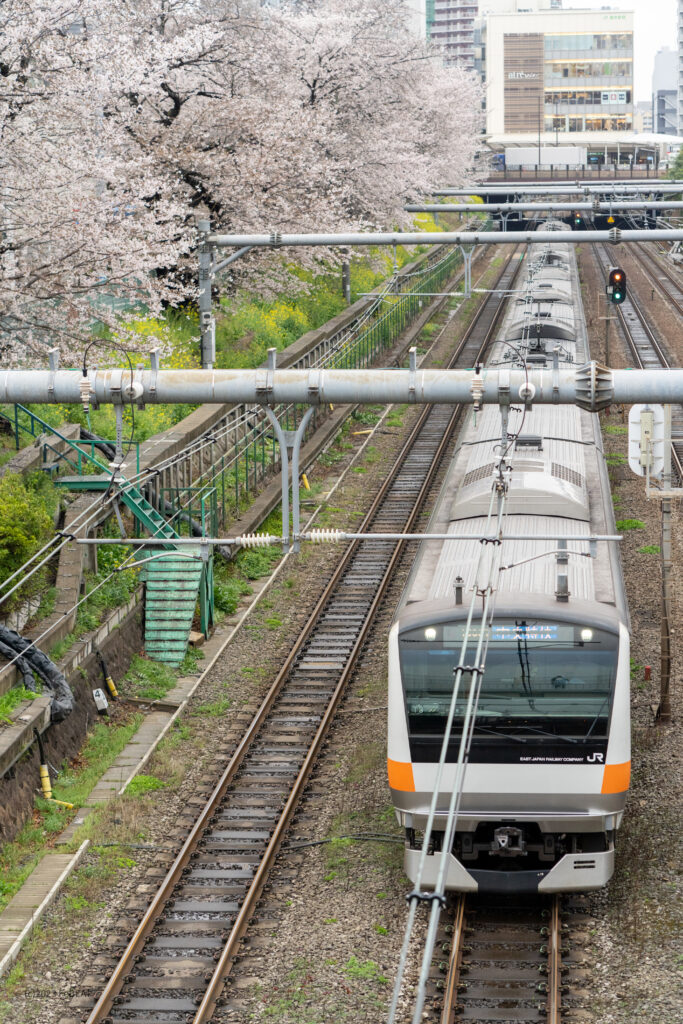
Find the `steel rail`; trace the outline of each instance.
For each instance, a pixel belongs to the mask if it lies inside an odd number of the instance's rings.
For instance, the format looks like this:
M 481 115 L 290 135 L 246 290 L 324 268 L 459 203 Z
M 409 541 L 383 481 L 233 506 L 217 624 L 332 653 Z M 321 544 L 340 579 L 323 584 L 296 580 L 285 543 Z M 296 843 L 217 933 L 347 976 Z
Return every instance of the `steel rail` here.
M 162 912 L 212 817 L 243 762 L 246 754 L 265 721 L 282 689 L 291 668 L 313 629 L 331 594 L 348 565 L 359 541 L 348 547 L 276 678 L 242 738 L 143 917 L 105 988 L 87 1020 L 87 1024 L 97 1024 L 108 1014 L 122 986 L 156 921 Z M 432 407 L 425 407 L 395 463 L 364 520 L 367 526 L 379 506 Z M 252 882 L 252 887 L 265 881 L 260 867 Z M 206 1007 L 195 1022 L 208 1019 Z M 246 921 L 241 913 L 232 929 Z M 225 969 L 225 949 L 220 963 Z M 265 856 L 274 847 L 272 838 Z M 245 901 L 242 910 L 248 904 L 251 909 L 251 902 Z M 278 830 L 278 847 L 282 830 Z M 453 416 L 457 415 L 458 407 L 454 407 Z M 290 810 L 291 799 L 284 810 Z
M 404 546 L 402 541 L 396 547 L 375 596 L 363 627 L 354 645 L 298 775 L 227 940 L 203 999 L 192 1024 L 205 1024 L 212 1016 L 250 918 L 253 913 L 292 817 L 296 809 L 348 681 L 352 674 Z M 423 502 L 450 439 L 461 410 L 455 407 L 433 461 L 432 467 L 423 484 L 409 521 L 413 523 L 419 514 Z M 385 482 L 365 520 L 373 518 L 403 461 L 419 434 L 431 410 L 429 406 L 420 417 L 390 476 Z M 311 621 L 311 628 L 357 549 L 357 544 L 352 544 L 327 587 Z
M 192 1024 L 204 1024 L 211 1019 L 248 923 L 265 884 L 270 870 L 291 820 L 342 696 L 390 583 L 396 566 L 403 553 L 406 542 L 399 542 L 395 547 L 365 621 L 313 740 L 278 823 L 255 875 Z M 407 529 L 416 521 L 452 436 L 453 431 L 462 411 L 462 406 L 454 407 L 406 524 Z M 368 527 L 381 505 L 407 454 L 418 437 L 433 408 L 429 405 L 420 416 L 364 520 L 364 527 Z M 360 542 L 354 542 L 346 552 L 343 562 L 335 573 L 310 620 L 317 617 L 357 549 Z M 454 365 L 464 350 L 486 306 L 485 302 L 467 329 L 448 365 Z M 494 333 L 503 304 L 501 299 L 476 358 L 480 359 Z M 509 266 L 509 259 L 499 275 L 499 281 Z
M 464 923 L 466 900 L 465 894 L 459 894 L 455 906 L 449 965 L 444 993 L 441 1017 L 441 1024 L 455 1024 L 458 991 L 464 948 Z
M 634 247 L 634 255 L 638 259 L 641 270 L 656 287 L 665 294 L 667 300 L 671 302 L 678 312 L 683 315 L 683 286 L 673 273 L 668 268 L 663 266 L 651 253 L 646 250 L 644 244 L 638 243 Z M 673 294 L 667 287 L 662 287 L 662 277 L 672 284 L 677 294 Z
M 627 295 L 627 299 L 651 347 L 662 367 L 671 369 L 671 361 L 650 326 L 639 302 L 634 296 L 633 291 L 629 289 Z M 620 325 L 629 349 L 638 368 L 645 369 L 644 361 L 633 336 L 632 326 L 629 322 L 623 310 L 621 305 L 617 305 L 617 312 Z M 679 480 L 683 481 L 683 453 L 674 441 L 672 445 L 672 463 Z M 601 245 L 594 245 L 605 283 L 607 279 L 607 268 L 610 262 L 608 257 Z
M 86 1024 L 100 1024 L 109 1014 L 125 982 L 215 813 L 282 690 L 291 669 L 314 629 L 317 621 L 360 545 L 357 541 L 348 547 L 261 705 L 251 722 L 144 914 L 111 976 L 87 1019 Z M 365 641 L 370 625 L 404 545 L 397 544 L 365 622 L 311 745 L 275 830 L 248 890 L 194 1020 L 194 1024 L 208 1020 L 215 1008 L 237 948 L 293 813 L 342 693 Z M 364 528 L 370 525 L 433 408 L 425 406 L 362 522 Z M 454 406 L 448 422 L 409 518 L 410 526 L 417 516 L 448 444 L 463 406 Z M 450 361 L 456 362 L 464 350 L 486 304 L 483 303 Z M 495 315 L 479 352 L 488 344 L 497 320 Z M 509 259 L 499 275 L 499 281 L 509 266 Z
M 561 992 L 562 970 L 562 939 L 561 932 L 560 899 L 559 895 L 555 895 L 552 902 L 548 932 L 547 952 L 548 958 L 546 1017 L 546 1024 L 561 1024 Z

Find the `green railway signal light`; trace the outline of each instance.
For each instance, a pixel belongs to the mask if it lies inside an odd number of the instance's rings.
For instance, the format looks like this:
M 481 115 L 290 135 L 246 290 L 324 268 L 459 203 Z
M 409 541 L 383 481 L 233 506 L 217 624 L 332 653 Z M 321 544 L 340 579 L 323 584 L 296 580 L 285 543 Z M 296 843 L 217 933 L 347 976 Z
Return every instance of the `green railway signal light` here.
M 583 218 L 579 212 L 573 214 L 573 218 L 574 228 L 579 229 L 583 227 Z
M 619 304 L 623 303 L 626 297 L 626 275 L 623 269 L 618 267 L 612 267 L 609 272 L 607 291 L 608 299 L 614 304 Z

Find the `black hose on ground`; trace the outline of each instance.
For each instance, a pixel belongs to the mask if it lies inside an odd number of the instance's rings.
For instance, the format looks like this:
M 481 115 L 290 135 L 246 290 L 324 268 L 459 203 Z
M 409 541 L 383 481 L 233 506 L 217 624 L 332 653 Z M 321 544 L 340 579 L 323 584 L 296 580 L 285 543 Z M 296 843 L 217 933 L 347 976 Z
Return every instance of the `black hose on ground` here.
M 0 653 L 14 662 L 25 686 L 31 690 L 35 684 L 35 676 L 38 676 L 52 696 L 51 705 L 51 722 L 59 722 L 66 718 L 74 708 L 74 697 L 66 678 L 52 661 L 45 654 L 16 632 L 4 626 L 0 626 Z
M 85 428 L 81 426 L 80 434 L 81 440 L 85 440 L 95 442 L 95 446 L 106 456 L 111 460 L 113 460 L 115 456 L 115 447 L 111 442 L 104 439 L 101 439 L 89 431 Z

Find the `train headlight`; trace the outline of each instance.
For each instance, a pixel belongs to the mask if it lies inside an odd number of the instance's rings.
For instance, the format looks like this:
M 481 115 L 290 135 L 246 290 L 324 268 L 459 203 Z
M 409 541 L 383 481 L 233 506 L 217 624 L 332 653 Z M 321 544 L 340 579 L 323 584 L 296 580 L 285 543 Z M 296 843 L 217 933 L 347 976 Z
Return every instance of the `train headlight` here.
M 427 627 L 424 632 L 425 639 L 428 641 L 434 641 L 437 636 L 437 630 L 432 627 Z
M 593 638 L 593 630 L 589 628 L 583 628 L 580 633 L 580 637 L 583 642 L 590 642 Z

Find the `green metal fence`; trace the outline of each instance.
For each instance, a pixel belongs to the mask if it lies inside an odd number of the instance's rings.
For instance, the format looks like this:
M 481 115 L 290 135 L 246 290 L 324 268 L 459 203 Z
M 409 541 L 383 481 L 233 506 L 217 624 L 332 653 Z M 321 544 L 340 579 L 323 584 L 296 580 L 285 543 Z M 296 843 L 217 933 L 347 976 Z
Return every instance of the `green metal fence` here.
M 438 252 L 431 254 L 420 269 L 409 275 L 394 278 L 393 288 L 387 289 L 370 316 L 358 327 L 341 331 L 338 342 L 319 367 L 352 369 L 371 366 L 396 340 L 421 311 L 425 303 L 422 293 L 439 291 L 452 276 L 463 260 L 461 249 L 451 248 L 446 254 Z M 224 526 L 228 516 L 239 512 L 246 504 L 265 476 L 276 469 L 280 462 L 279 448 L 268 422 L 256 409 L 250 415 L 246 409 L 242 432 L 235 431 L 235 440 L 194 483 L 214 485 L 218 494 L 219 522 Z M 276 406 L 275 411 L 285 430 L 295 430 L 308 406 Z M 307 435 L 315 430 L 327 411 L 316 408 Z

